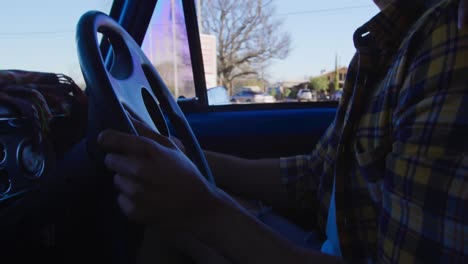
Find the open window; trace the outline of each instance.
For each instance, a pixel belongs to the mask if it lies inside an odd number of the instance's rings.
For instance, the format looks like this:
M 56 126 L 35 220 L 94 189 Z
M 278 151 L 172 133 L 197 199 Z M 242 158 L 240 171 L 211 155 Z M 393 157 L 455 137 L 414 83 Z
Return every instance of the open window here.
M 378 11 L 374 5 L 364 0 L 347 3 L 343 0 L 330 3 L 312 3 L 305 5 L 298 1 L 260 1 L 236 0 L 218 1 L 206 0 L 202 1 L 158 0 L 142 44 L 143 48 L 177 98 L 191 98 L 198 97 L 198 106 L 204 107 L 222 105 L 231 109 L 253 109 L 257 107 L 273 109 L 278 109 L 317 106 L 334 106 L 341 97 L 343 85 L 347 75 L 347 65 L 354 53 L 352 35 L 355 29 Z M 268 106 L 257 106 L 260 104 L 268 104 Z M 306 103 L 298 106 L 294 103 Z
M 377 8 L 366 0 L 354 1 L 338 0 L 333 2 L 267 1 L 158 0 L 148 19 L 148 29 L 140 33 L 142 46 L 148 56 L 153 59 L 163 78 L 173 90 L 192 127 L 204 148 L 250 157 L 269 157 L 291 155 L 310 151 L 332 121 L 342 93 L 341 89 L 347 74 L 347 64 L 355 53 L 352 39 L 353 31 L 378 12 Z M 243 75 L 238 68 L 231 72 L 238 77 L 227 81 L 222 69 L 222 55 L 219 49 L 222 38 L 215 24 L 221 8 L 220 3 L 230 3 L 230 13 L 240 19 L 227 21 L 222 34 L 234 34 L 236 24 L 247 17 L 255 18 L 255 10 L 271 14 L 275 27 L 270 28 L 272 35 L 279 38 L 276 42 L 289 43 L 289 52 L 280 58 L 262 61 L 248 59 L 250 69 L 256 73 Z M 230 52 L 248 52 L 249 47 L 268 46 L 272 42 L 256 36 Z M 250 30 L 265 31 L 266 27 L 254 27 Z

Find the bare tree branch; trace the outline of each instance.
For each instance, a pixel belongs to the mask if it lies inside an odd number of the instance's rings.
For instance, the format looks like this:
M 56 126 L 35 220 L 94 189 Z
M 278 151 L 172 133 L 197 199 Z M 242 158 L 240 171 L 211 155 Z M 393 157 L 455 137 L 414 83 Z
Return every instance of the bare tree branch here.
M 273 59 L 282 59 L 288 56 L 290 50 L 291 40 L 289 34 L 281 30 L 283 22 L 275 16 L 275 11 L 274 0 L 204 0 L 202 5 L 204 15 L 202 23 L 204 33 L 217 35 L 218 78 L 221 84 L 231 90 L 231 85 L 232 81 L 241 76 L 252 75 L 258 74 L 262 66 L 269 61 Z

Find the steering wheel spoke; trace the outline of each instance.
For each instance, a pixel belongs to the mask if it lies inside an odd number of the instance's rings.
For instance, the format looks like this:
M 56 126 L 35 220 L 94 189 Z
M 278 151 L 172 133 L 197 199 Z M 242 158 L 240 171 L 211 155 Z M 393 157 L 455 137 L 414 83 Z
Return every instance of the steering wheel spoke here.
M 104 129 L 111 128 L 130 133 L 136 133 L 129 114 L 147 124 L 156 131 L 160 131 L 164 135 L 169 136 L 166 116 L 186 146 L 188 155 L 206 178 L 214 184 L 214 180 L 204 154 L 183 113 L 157 71 L 136 42 L 118 23 L 104 13 L 91 11 L 82 16 L 79 22 L 77 32 L 78 53 L 83 74 L 88 87 L 91 105 L 89 122 L 91 146 L 97 147 L 95 141 L 99 132 Z M 111 49 L 107 56 L 102 56 L 98 41 L 98 32 L 102 33 L 103 40 L 108 40 L 111 44 Z

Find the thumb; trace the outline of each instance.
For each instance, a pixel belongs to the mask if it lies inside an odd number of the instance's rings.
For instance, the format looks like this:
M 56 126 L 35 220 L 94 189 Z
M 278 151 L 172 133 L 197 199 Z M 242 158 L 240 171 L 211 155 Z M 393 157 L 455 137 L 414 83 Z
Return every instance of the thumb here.
M 145 123 L 137 119 L 130 115 L 130 118 L 135 128 L 139 135 L 145 137 L 154 141 L 168 148 L 174 149 L 173 148 L 175 147 L 173 142 L 168 138 L 155 131 L 151 128 Z

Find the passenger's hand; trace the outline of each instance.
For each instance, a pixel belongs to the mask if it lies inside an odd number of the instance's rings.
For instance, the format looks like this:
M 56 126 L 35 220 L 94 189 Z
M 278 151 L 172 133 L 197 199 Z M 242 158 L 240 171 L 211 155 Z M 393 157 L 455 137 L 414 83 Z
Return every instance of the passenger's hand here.
M 130 135 L 110 130 L 102 132 L 99 137 L 99 142 L 108 153 L 105 159 L 105 163 L 108 168 L 116 173 L 114 177 L 114 183 L 119 191 L 118 202 L 123 212 L 131 219 L 145 223 L 153 223 L 165 229 L 175 229 L 179 230 L 190 228 L 190 224 L 199 221 L 198 217 L 211 213 L 212 207 L 209 205 L 215 205 L 217 200 L 213 187 L 206 181 L 197 168 L 180 150 L 169 138 L 155 133 L 150 129 L 140 123 L 137 128 L 141 136 Z
M 458 25 L 460 29 L 468 27 L 468 0 L 460 0 L 459 7 L 459 18 Z

